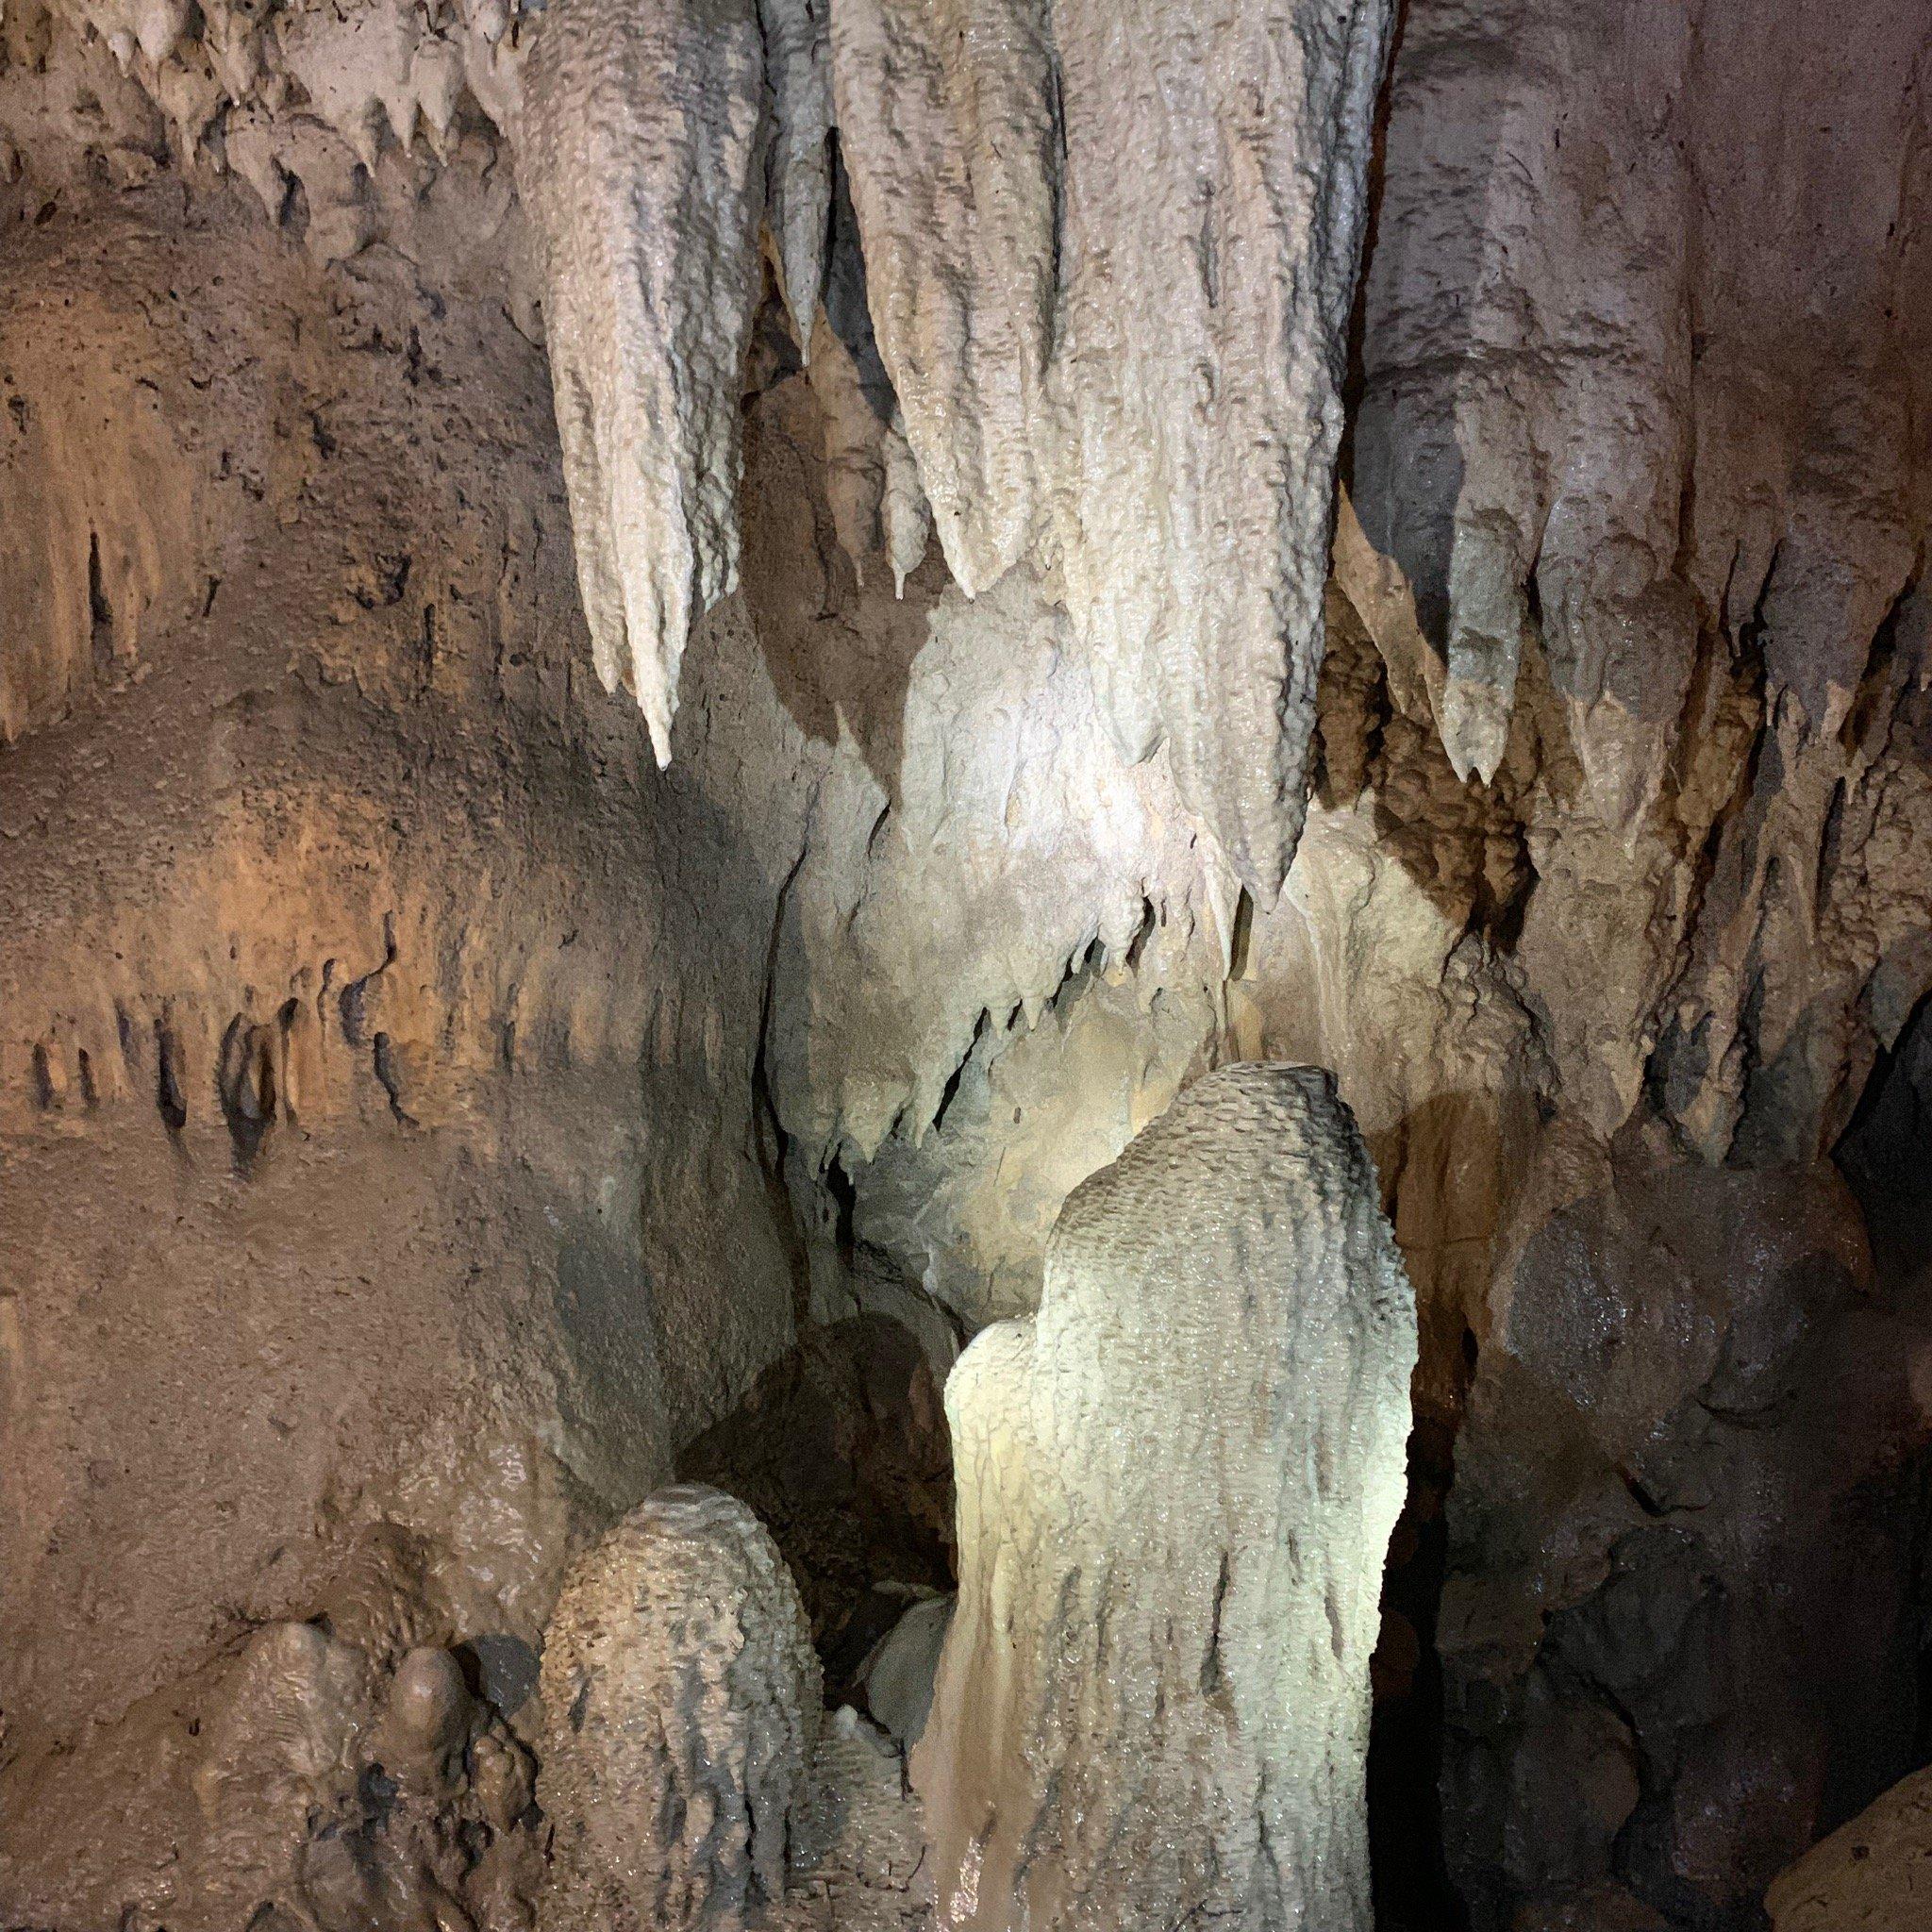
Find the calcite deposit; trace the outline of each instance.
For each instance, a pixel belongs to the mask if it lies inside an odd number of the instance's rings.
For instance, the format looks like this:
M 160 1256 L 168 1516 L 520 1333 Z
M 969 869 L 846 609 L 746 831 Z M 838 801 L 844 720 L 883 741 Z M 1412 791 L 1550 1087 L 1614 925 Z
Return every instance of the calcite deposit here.
M 1320 651 L 1329 474 L 1339 434 L 1344 333 L 1364 216 L 1367 146 L 1389 9 L 1372 0 L 1332 8 L 1224 0 L 1201 10 L 1055 0 L 963 0 L 940 8 L 856 0 L 833 12 L 833 75 L 885 365 L 898 391 L 948 565 L 963 591 L 976 595 L 1028 555 L 1056 561 L 1109 729 L 1131 760 L 1165 741 L 1181 791 L 1247 881 L 1272 895 L 1293 850 Z
M 1399 1507 L 1415 1341 L 1413 1298 L 1378 1203 L 1374 1171 L 1353 1122 L 1319 1072 L 1259 1065 L 1208 1075 L 1067 1200 L 1052 1238 L 1039 1315 L 985 1330 L 947 1385 L 960 1505 L 960 1591 L 916 1770 L 934 1851 L 941 1924 L 991 1929 L 1031 1924 L 1092 1928 L 1226 1920 L 1251 1926 L 1371 1926 L 1363 1773 L 1382 1561 Z
M 1777 1874 L 1924 1763 L 1932 1362 L 1932 27 L 1922 0 L 8 0 L 0 57 L 0 1922 L 69 1931 L 517 1923 L 543 1878 L 539 1651 L 570 1562 L 665 1483 L 695 1476 L 739 1496 L 791 1565 L 830 1695 L 909 1733 L 922 1681 L 867 1656 L 1012 1525 L 984 1484 L 955 1490 L 939 1395 L 1019 1412 L 1008 1322 L 1040 1314 L 1068 1200 L 1237 1065 L 1320 1067 L 1357 1124 L 1417 1307 L 1407 1498 L 1384 1575 L 1368 1780 L 1370 1886 L 1392 1932 L 1738 1932 Z M 858 1711 L 827 1720 L 779 1925 L 918 1926 L 958 1874 L 958 1817 L 908 1797 L 898 1746 Z M 1216 1503 L 1190 1529 L 1238 1570 L 1277 1560 Z M 1057 1819 L 1018 1719 L 1007 1777 Z M 1266 1379 L 1216 1382 L 1229 1427 Z M 1099 1418 L 1131 1432 L 1149 1372 Z
M 795 1809 L 802 1810 L 820 1715 L 820 1674 L 794 1584 L 769 1535 L 741 1502 L 699 1484 L 657 1491 L 573 1564 L 547 1628 L 541 1686 L 546 1715 L 540 1800 L 551 1824 L 551 1867 L 541 1920 L 559 1932 L 604 1926 L 618 1932 L 739 1932 L 783 1896 Z
M 660 763 L 668 762 L 680 667 L 691 621 L 737 584 L 738 420 L 741 373 L 756 301 L 763 46 L 752 0 L 669 0 L 642 7 L 594 0 L 558 0 L 525 67 L 519 138 L 522 193 L 541 240 L 546 333 L 582 599 L 600 676 L 635 691 Z

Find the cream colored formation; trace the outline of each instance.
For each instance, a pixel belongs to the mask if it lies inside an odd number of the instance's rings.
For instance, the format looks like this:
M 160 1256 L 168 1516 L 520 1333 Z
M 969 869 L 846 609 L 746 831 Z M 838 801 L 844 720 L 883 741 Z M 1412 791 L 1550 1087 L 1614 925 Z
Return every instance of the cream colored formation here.
M 936 1857 L 940 1924 L 995 1932 L 1024 1924 L 1100 1932 L 1202 1923 L 1370 1932 L 1364 1769 L 1383 1557 L 1400 1507 L 1416 1339 L 1413 1295 L 1378 1204 L 1374 1169 L 1328 1077 L 1311 1069 L 1246 1064 L 1205 1077 L 1068 1199 L 1054 1232 L 1039 1314 L 983 1331 L 947 1384 L 959 1500 L 960 1591 L 925 1735 L 912 1759 Z
M 822 1716 L 821 1674 L 794 1582 L 770 1536 L 743 1503 L 698 1484 L 656 1491 L 571 1567 L 548 1627 L 541 1685 L 545 1721 L 540 1798 L 552 1825 L 551 1866 L 542 1916 L 547 1932 L 736 1932 L 783 1897 L 791 1845 Z
M 629 686 L 645 713 L 659 763 L 668 762 L 680 665 L 692 619 L 738 585 L 739 396 L 758 286 L 762 59 L 759 26 L 751 0 L 655 0 L 645 6 L 571 0 L 554 9 L 526 64 L 519 148 L 522 194 L 541 238 L 547 337 L 582 598 L 599 674 L 608 687 Z
M 1364 1774 L 1383 1556 L 1401 1504 L 1416 1313 L 1364 1144 L 1327 1076 L 1311 1069 L 1246 1064 L 1206 1076 L 1067 1200 L 1054 1235 L 1040 1314 L 983 1332 L 946 1386 L 959 1499 L 959 1607 L 922 1607 L 944 1635 L 930 1718 L 914 1757 L 938 1924 L 1001 1932 L 1019 1924 L 1107 1932 L 1212 1920 L 1267 1932 L 1371 1928 Z M 542 1681 L 545 1729 L 539 1796 L 554 1828 L 545 1932 L 658 1927 L 734 1932 L 784 1892 L 789 1846 L 806 1839 L 809 1774 L 840 1804 L 863 1804 L 873 1757 L 831 1750 L 811 1773 L 820 1687 L 795 1590 L 770 1538 L 741 1503 L 690 1484 L 656 1493 L 573 1566 L 549 1625 Z
M 1424 1317 L 1417 1493 L 1446 1512 L 1456 1628 L 1419 1633 L 1450 1679 L 1443 1857 L 1481 1924 L 1743 1913 L 1820 1824 L 1808 1768 L 1744 1812 L 1728 1796 L 1754 1764 L 1823 1766 L 1854 1804 L 1905 1769 L 1894 1633 L 1923 1441 L 1910 1327 L 1870 1340 L 1866 1287 L 1735 1262 L 1781 1253 L 1786 1215 L 1897 1243 L 1830 1166 L 1872 1081 L 1898 1093 L 1932 1029 L 1932 626 L 1925 581 L 1932 175 L 1923 0 L 1871 0 L 1858 61 L 1807 0 L 1607 10 L 1585 0 L 1412 0 L 1389 85 L 1310 755 L 1300 759 L 1343 243 L 1365 175 L 1355 107 L 1377 17 L 1257 6 L 551 6 L 90 7 L 9 0 L 0 28 L 0 1408 L 10 1424 L 0 1567 L 6 1802 L 84 1738 L 108 1811 L 161 1701 L 261 1628 L 321 1614 L 367 1532 L 408 1538 L 379 1593 L 436 1612 L 418 1641 L 538 1638 L 567 1554 L 658 1484 L 808 1322 L 885 1310 L 932 1341 L 1034 1308 L 1061 1203 L 1208 1069 L 1263 1058 L 1329 1067 L 1374 1157 Z M 1614 1444 L 1542 1399 L 1589 1331 L 1534 1322 L 1518 1258 L 1556 1232 L 1559 1302 L 1624 1283 L 1744 1364 L 1786 1360 L 1819 1399 L 1760 1421 L 1671 1373 L 1641 1377 Z M 1636 1591 L 1707 1617 L 1752 1697 L 1714 1696 L 1702 1648 L 1623 1609 Z M 145 1880 L 146 1839 L 87 1898 L 52 1896 L 37 1923 L 111 1924 Z M 654 704 L 661 774 L 638 707 L 594 688 L 578 604 L 607 674 Z M 856 1889 L 893 1923 L 919 1906 L 903 1870 Z M 843 1735 L 874 1811 L 897 1768 Z M 1663 1200 L 1687 1266 L 1664 1279 L 1648 1255 Z M 1547 1589 L 1516 1545 L 1572 1553 Z
M 802 352 L 809 356 L 824 285 L 835 121 L 863 245 L 880 355 L 948 567 L 971 596 L 1025 559 L 1055 576 L 1124 754 L 1139 760 L 1167 742 L 1183 796 L 1248 883 L 1272 895 L 1293 854 L 1323 640 L 1322 604 L 1345 329 L 1364 222 L 1367 142 L 1389 12 L 1382 1 L 1218 0 L 1207 9 L 1076 0 L 656 0 L 638 8 L 563 0 L 526 19 L 497 0 L 427 10 L 392 0 L 351 11 L 121 7 L 77 13 L 164 113 L 183 157 L 207 154 L 245 176 L 276 218 L 299 180 L 322 247 L 349 252 L 371 237 L 366 183 L 385 147 L 446 149 L 460 134 L 466 100 L 508 138 L 538 259 L 583 594 L 600 676 L 634 690 L 665 762 L 691 624 L 738 583 L 739 387 L 761 286 L 760 223 Z M 887 475 L 891 566 L 902 582 L 921 522 L 905 466 Z M 888 417 L 883 461 L 902 447 Z
M 1318 666 L 1343 337 L 1363 222 L 1366 147 L 1387 9 L 1225 0 L 1207 11 L 975 0 L 934 8 L 856 0 L 824 10 L 791 0 L 765 8 L 766 78 L 774 113 L 768 206 L 781 285 L 803 350 L 813 341 L 827 212 L 828 78 L 865 256 L 877 343 L 949 569 L 973 596 L 1026 558 L 1057 571 L 1117 740 L 1135 760 L 1169 741 L 1182 793 L 1245 878 L 1273 893 L 1293 851 Z M 545 249 L 549 337 L 586 603 L 602 675 L 636 689 L 662 760 L 691 618 L 736 584 L 737 373 L 761 286 L 750 231 L 760 85 L 750 11 L 678 1 L 640 10 L 558 0 L 526 64 L 517 166 Z

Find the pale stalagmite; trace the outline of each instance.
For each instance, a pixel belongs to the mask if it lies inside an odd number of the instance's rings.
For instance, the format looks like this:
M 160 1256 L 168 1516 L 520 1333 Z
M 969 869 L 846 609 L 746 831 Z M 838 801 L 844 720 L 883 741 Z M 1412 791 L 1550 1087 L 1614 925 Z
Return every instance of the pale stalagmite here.
M 1370 1925 L 1363 1780 L 1369 1680 L 1384 1552 L 1400 1503 L 1416 1333 L 1413 1297 L 1378 1204 L 1374 1166 L 1328 1076 L 1315 1070 L 1250 1063 L 1205 1076 L 1068 1200 L 1053 1234 L 1040 1314 L 984 1331 L 947 1385 L 959 1493 L 960 1595 L 915 1774 L 925 1801 L 943 1923 L 960 1926 L 1149 1927 L 1207 1921 L 1257 1927 Z
M 803 1800 L 821 1705 L 820 1672 L 794 1582 L 770 1535 L 742 1503 L 705 1485 L 683 1484 L 654 1493 L 572 1566 L 548 1629 L 541 1684 L 547 1733 L 538 1797 L 554 1826 L 551 1878 L 541 1918 L 548 1932 L 668 1932 L 738 1928 L 783 1894 L 791 1817 Z
M 646 715 L 659 762 L 667 762 L 682 657 L 691 622 L 738 583 L 739 402 L 746 346 L 760 286 L 756 233 L 761 207 L 762 46 L 751 0 L 563 0 L 550 10 L 525 68 L 517 184 L 541 236 L 550 360 L 584 609 L 604 682 L 630 685 Z

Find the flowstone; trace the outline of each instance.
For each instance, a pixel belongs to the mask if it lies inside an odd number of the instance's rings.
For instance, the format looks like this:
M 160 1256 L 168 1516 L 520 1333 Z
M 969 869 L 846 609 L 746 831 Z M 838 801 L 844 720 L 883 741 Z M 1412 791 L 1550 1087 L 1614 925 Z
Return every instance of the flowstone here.
M 936 1857 L 940 1923 L 954 1927 L 1146 1928 L 1204 1923 L 1341 1931 L 1371 1924 L 1363 1778 L 1381 1566 L 1401 1500 L 1416 1330 L 1413 1295 L 1379 1208 L 1374 1172 L 1355 1123 L 1325 1073 L 1250 1063 L 1205 1076 L 1067 1200 L 1052 1236 L 1040 1313 L 987 1329 L 962 1357 L 946 1389 L 958 1492 L 960 1591 L 924 1738 L 913 1759 Z
M 550 1932 L 733 1932 L 782 1898 L 793 1816 L 804 1800 L 821 1707 L 820 1671 L 794 1583 L 773 1540 L 743 1503 L 705 1486 L 684 1483 L 653 1494 L 574 1564 L 549 1627 L 541 1678 L 547 1734 L 538 1799 L 554 1824 L 551 1876 L 540 1923 Z

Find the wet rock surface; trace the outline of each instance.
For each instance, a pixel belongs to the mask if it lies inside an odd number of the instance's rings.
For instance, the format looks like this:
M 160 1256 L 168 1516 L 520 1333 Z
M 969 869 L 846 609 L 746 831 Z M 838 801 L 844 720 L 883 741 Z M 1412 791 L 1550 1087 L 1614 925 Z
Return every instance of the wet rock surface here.
M 1415 1312 L 1359 1135 L 1324 1075 L 1308 1069 L 1243 1065 L 1207 1076 L 1070 1198 L 1054 1234 L 1040 1314 L 984 1331 L 947 1385 L 960 1497 L 960 1587 L 927 1727 L 912 1761 L 933 1845 L 940 1922 L 993 1928 L 1028 1921 L 1094 1927 L 1225 1916 L 1265 1925 L 1306 1917 L 1365 1929 L 1372 1924 L 1362 1780 L 1381 1572 L 1401 1493 Z
M 821 1674 L 791 1574 L 771 1538 L 744 1504 L 700 1484 L 681 1484 L 655 1492 L 574 1562 L 547 1628 L 542 1683 L 545 1717 L 540 1797 L 550 1829 L 550 1869 L 540 1919 L 545 1926 L 740 1930 L 783 1896 L 796 1808 L 802 1806 L 821 1717 Z
M 1218 1067 L 1274 1059 L 1327 1067 L 1359 1125 L 1418 1306 L 1408 1501 L 1391 1545 L 1371 1777 L 1377 1912 L 1393 1928 L 1754 1926 L 1763 1884 L 1932 1751 L 1924 1688 L 1932 715 L 1928 24 L 1915 0 L 1352 5 L 831 0 L 270 5 L 18 0 L 0 26 L 0 1915 L 75 1931 L 191 1924 L 195 1884 L 263 1932 L 354 1913 L 515 1923 L 532 1832 L 481 1794 L 538 1735 L 537 1653 L 570 1556 L 687 1469 L 744 1494 L 789 1557 L 840 1695 L 915 1591 L 951 1589 L 937 1383 L 975 1330 L 1037 1310 L 1067 1198 Z M 800 1911 L 916 1922 L 935 1875 L 894 1756 L 860 1727 L 827 1744 Z M 399 1779 L 390 1682 L 436 1737 L 447 1673 L 411 1652 L 454 1657 L 474 1711 L 464 1752 Z M 257 1670 L 293 1758 L 218 1716 Z M 210 1736 L 257 1771 L 203 1775 Z

